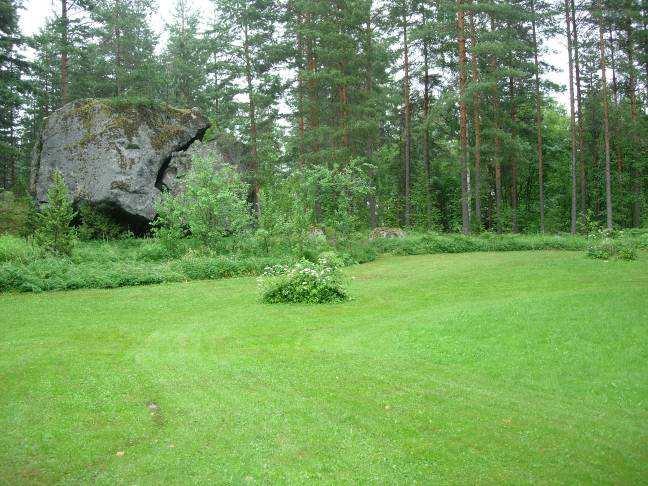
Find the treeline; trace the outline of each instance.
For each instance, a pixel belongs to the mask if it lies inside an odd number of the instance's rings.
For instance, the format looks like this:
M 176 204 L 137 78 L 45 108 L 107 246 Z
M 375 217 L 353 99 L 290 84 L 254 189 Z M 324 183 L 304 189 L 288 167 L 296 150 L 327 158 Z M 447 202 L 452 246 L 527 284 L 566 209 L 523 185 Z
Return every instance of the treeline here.
M 31 148 L 43 118 L 68 101 L 85 97 L 145 98 L 201 108 L 214 122 L 213 135 L 244 145 L 255 213 L 264 214 L 264 196 L 283 186 L 288 176 L 316 169 L 330 175 L 352 169 L 363 174 L 370 188 L 347 208 L 363 226 L 399 226 L 470 231 L 588 231 L 597 225 L 625 227 L 645 225 L 646 215 L 648 42 L 646 24 L 648 5 L 642 0 L 547 1 L 543 0 L 484 1 L 450 0 L 213 0 L 213 17 L 203 19 L 188 0 L 177 0 L 172 21 L 165 27 L 163 46 L 149 25 L 156 5 L 145 0 L 56 0 L 56 12 L 36 36 L 24 38 L 18 30 L 19 1 L 2 0 L 0 143 L 3 187 L 18 190 L 25 185 Z M 546 76 L 562 58 L 569 59 L 569 105 L 566 110 L 555 99 L 558 88 Z M 321 223 L 328 206 L 345 193 L 316 188 L 310 200 L 313 223 Z M 550 50 L 551 39 L 568 46 L 567 52 Z M 28 62 L 18 54 L 28 45 L 35 54 Z

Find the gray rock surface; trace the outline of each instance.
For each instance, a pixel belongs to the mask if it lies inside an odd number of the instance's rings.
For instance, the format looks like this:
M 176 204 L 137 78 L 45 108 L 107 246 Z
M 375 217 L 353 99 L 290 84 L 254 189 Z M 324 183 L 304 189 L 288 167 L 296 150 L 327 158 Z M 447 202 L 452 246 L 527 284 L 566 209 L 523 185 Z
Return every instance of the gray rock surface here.
M 46 202 L 52 172 L 59 169 L 76 203 L 82 201 L 118 208 L 129 215 L 150 220 L 155 216 L 155 201 L 164 185 L 175 191 L 179 190 L 179 177 L 189 169 L 191 158 L 183 153 L 187 148 L 197 152 L 203 144 L 194 149 L 192 144 L 201 139 L 210 123 L 197 109 L 183 110 L 164 105 L 87 99 L 71 102 L 50 115 L 45 121 L 41 135 L 34 149 L 30 184 L 32 192 L 40 204 Z M 211 144 L 209 150 L 218 153 L 218 149 Z

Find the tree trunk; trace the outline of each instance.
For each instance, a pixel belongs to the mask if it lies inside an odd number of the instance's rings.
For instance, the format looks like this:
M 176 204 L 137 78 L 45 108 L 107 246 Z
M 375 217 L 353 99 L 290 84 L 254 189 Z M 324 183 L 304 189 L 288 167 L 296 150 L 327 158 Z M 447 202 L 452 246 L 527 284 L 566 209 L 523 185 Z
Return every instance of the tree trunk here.
M 429 135 L 429 128 L 428 124 L 430 96 L 429 93 L 430 86 L 429 63 L 429 48 L 427 36 L 423 38 L 424 74 L 423 109 L 423 155 L 426 178 L 426 204 L 427 226 L 429 230 L 432 226 L 433 203 L 432 198 L 432 178 Z M 424 8 L 422 12 L 423 20 L 423 26 L 427 25 L 427 18 Z
M 571 14 L 570 0 L 565 0 L 566 25 L 568 56 L 569 82 L 570 112 L 571 155 L 571 173 L 572 183 L 571 206 L 571 234 L 576 234 L 577 206 L 576 154 L 576 129 L 574 99 L 574 84 L 573 80 L 574 74 L 574 70 L 572 54 Z
M 542 98 L 540 89 L 539 70 L 538 47 L 536 31 L 535 0 L 531 0 L 532 16 L 532 34 L 534 53 L 535 79 L 535 102 L 536 114 L 535 119 L 536 123 L 537 141 L 538 174 L 539 192 L 540 230 L 543 234 L 545 230 L 544 215 L 545 211 L 544 188 L 544 171 L 543 148 L 543 127 L 542 104 Z
M 635 154 L 640 145 L 638 134 L 636 83 L 636 74 L 634 64 L 634 43 L 632 22 L 629 18 L 626 23 L 627 51 L 628 62 L 629 68 L 628 85 L 631 113 L 631 138 L 633 142 L 632 174 L 633 184 L 632 223 L 634 227 L 640 227 L 641 223 L 641 208 L 642 182 L 639 164 L 639 157 Z
M 480 110 L 481 96 L 479 91 L 476 88 L 473 93 L 473 121 L 475 142 L 474 151 L 475 166 L 474 175 L 474 180 L 475 218 L 478 231 L 482 228 L 481 191 L 481 115 Z M 476 86 L 479 82 L 479 72 L 477 48 L 477 41 L 474 16 L 475 14 L 471 13 L 470 18 L 471 40 L 472 60 L 471 58 L 472 81 Z
M 247 19 L 244 20 L 244 45 L 245 67 L 248 100 L 248 112 L 250 127 L 250 171 L 252 175 L 252 190 L 253 208 L 257 221 L 261 215 L 260 200 L 259 166 L 258 155 L 257 129 L 256 118 L 256 112 L 252 76 L 252 70 L 249 49 L 249 41 Z
M 373 35 L 371 18 L 372 12 L 372 0 L 369 1 L 366 24 L 366 33 L 367 37 L 366 52 L 367 67 L 366 80 L 367 101 L 370 105 L 373 95 Z M 370 225 L 372 229 L 377 227 L 378 223 L 376 197 L 375 192 L 372 192 L 367 198 L 370 220 Z M 369 132 L 367 138 L 366 153 L 367 161 L 371 163 L 373 155 L 373 126 L 370 126 Z M 375 169 L 372 167 L 369 171 L 369 176 L 373 190 L 375 191 L 376 187 L 376 178 Z
M 306 45 L 307 67 L 309 73 L 308 84 L 309 120 L 308 127 L 311 132 L 312 144 L 312 151 L 316 158 L 317 163 L 321 162 L 319 159 L 319 152 L 320 148 L 319 141 L 319 133 L 317 133 L 319 126 L 318 93 L 318 88 L 316 78 L 317 62 L 314 50 L 314 44 L 312 36 L 308 35 L 306 39 Z M 322 218 L 322 210 L 319 192 L 319 188 L 316 188 L 314 202 L 314 218 L 316 223 L 320 222 Z M 311 13 L 307 13 L 305 19 L 308 29 L 312 23 Z
M 467 114 L 465 98 L 466 92 L 466 64 L 465 31 L 464 27 L 465 14 L 463 8 L 463 0 L 457 0 L 457 17 L 459 68 L 459 81 L 460 143 L 461 186 L 462 229 L 463 234 L 469 234 L 470 230 L 470 226 L 468 206 L 469 202 L 468 189 L 467 153 L 468 149 L 467 134 Z
M 581 216 L 583 225 L 585 224 L 587 216 L 587 183 L 586 168 L 584 156 L 584 134 L 582 108 L 581 81 L 580 76 L 580 65 L 578 33 L 575 4 L 574 0 L 570 0 L 571 8 L 571 18 L 573 42 L 573 56 L 575 80 L 576 92 L 576 108 L 578 136 L 578 156 L 579 178 L 580 194 Z
M 493 103 L 495 136 L 494 151 L 494 155 L 495 197 L 495 224 L 497 233 L 502 233 L 502 225 L 501 210 L 502 202 L 501 179 L 501 140 L 499 132 L 500 130 L 500 105 L 499 92 L 497 84 L 497 80 L 495 77 L 493 87 Z M 495 53 L 490 58 L 491 70 L 494 76 L 497 68 L 497 59 Z M 495 25 L 494 18 L 491 16 L 491 32 L 495 32 Z
M 518 208 L 518 172 L 516 140 L 517 138 L 517 113 L 515 85 L 513 77 L 509 77 L 509 83 L 511 99 L 511 106 L 510 110 L 511 122 L 511 137 L 513 144 L 510 155 L 511 169 L 511 202 L 512 212 L 511 217 L 512 233 L 518 233 L 518 222 L 517 218 Z
M 301 30 L 303 20 L 301 14 L 298 14 L 299 22 L 299 28 L 296 35 L 297 47 L 297 55 L 298 57 L 296 61 L 298 73 L 297 74 L 298 85 L 297 89 L 298 101 L 297 99 L 298 104 L 299 148 L 299 164 L 300 168 L 304 168 L 305 140 L 305 129 L 304 106 L 304 86 L 303 77 L 304 61 L 303 63 L 304 54 Z
M 621 140 L 621 131 L 622 117 L 617 115 L 613 128 L 615 139 L 614 145 L 617 171 L 619 182 L 619 188 L 621 188 L 623 165 L 623 156 Z M 612 33 L 612 28 L 610 25 L 609 29 L 610 59 L 610 65 L 612 73 L 612 97 L 614 105 L 617 110 L 619 109 L 618 90 L 618 86 L 616 72 L 616 54 L 614 46 L 615 42 Z
M 411 223 L 411 201 L 410 188 L 411 184 L 410 145 L 411 141 L 410 128 L 410 90 L 409 67 L 409 51 L 407 25 L 407 8 L 403 9 L 403 29 L 404 67 L 403 90 L 404 112 L 404 197 L 405 201 L 404 224 L 408 228 Z
M 61 89 L 61 95 L 62 105 L 65 105 L 68 101 L 68 30 L 69 26 L 68 15 L 68 0 L 61 0 L 61 63 L 60 67 Z
M 606 215 L 607 229 L 612 231 L 613 225 L 612 200 L 611 190 L 610 145 L 609 114 L 608 91 L 606 73 L 605 41 L 603 34 L 603 11 L 602 0 L 598 0 L 599 12 L 599 37 L 600 59 L 603 105 L 604 144 L 605 148 L 605 176 L 606 198 Z
M 114 32 L 115 61 L 115 82 L 116 96 L 119 97 L 122 91 L 121 82 L 121 65 L 122 61 L 121 54 L 121 30 L 117 24 Z M 118 25 L 119 21 L 119 15 L 121 6 L 119 1 L 115 1 L 115 6 L 114 13 L 115 17 L 115 21 Z

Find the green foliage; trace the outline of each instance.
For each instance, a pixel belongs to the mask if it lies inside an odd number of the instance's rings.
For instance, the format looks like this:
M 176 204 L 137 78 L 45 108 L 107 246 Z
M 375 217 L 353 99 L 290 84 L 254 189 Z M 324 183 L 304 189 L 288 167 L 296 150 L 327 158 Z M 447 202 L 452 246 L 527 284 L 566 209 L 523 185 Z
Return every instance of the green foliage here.
M 37 244 L 41 247 L 55 254 L 70 255 L 77 239 L 76 231 L 71 225 L 76 214 L 73 208 L 69 192 L 62 175 L 59 171 L 53 171 L 52 176 L 52 183 L 47 192 L 47 203 L 41 210 L 38 216 L 37 229 L 34 236 Z
M 0 234 L 7 233 L 15 234 L 25 236 L 33 231 L 33 202 L 28 198 L 17 197 L 10 191 L 0 191 Z
M 331 258 L 331 255 L 324 255 L 315 263 L 303 260 L 291 266 L 281 265 L 275 265 L 266 268 L 262 275 L 258 280 L 262 295 L 263 303 L 307 303 L 316 304 L 340 302 L 348 299 L 348 295 L 344 287 L 341 274 L 335 264 L 340 262 L 338 258 Z
M 183 193 L 176 195 L 164 192 L 157 206 L 158 217 L 153 230 L 168 244 L 180 240 L 186 231 L 206 246 L 215 248 L 224 247 L 226 239 L 240 236 L 250 225 L 249 207 L 246 199 L 248 188 L 234 168 L 228 165 L 216 167 L 209 161 L 196 158 L 186 180 L 186 188 Z
M 173 258 L 177 253 L 169 251 L 169 247 L 157 238 L 153 240 L 149 241 L 142 245 L 137 254 L 137 259 L 143 261 L 155 262 Z
M 34 260 L 42 256 L 42 250 L 24 238 L 8 235 L 0 235 L 0 263 L 4 263 L 8 262 L 13 263 L 24 264 Z
M 525 235 L 484 233 L 479 236 L 467 236 L 456 234 L 443 234 L 429 233 L 421 234 L 411 233 L 403 238 L 376 238 L 370 242 L 378 253 L 388 253 L 400 255 L 432 254 L 439 253 L 455 253 L 497 251 L 560 250 L 583 250 L 587 248 L 588 240 L 584 237 L 565 235 Z
M 603 239 L 598 241 L 594 241 L 588 246 L 587 251 L 587 256 L 590 258 L 604 260 L 608 260 L 615 256 L 617 251 L 616 245 L 612 239 L 608 238 Z
M 629 261 L 637 259 L 637 252 L 636 243 L 629 241 L 625 240 L 618 243 L 617 248 L 617 254 L 616 252 L 617 259 Z
M 593 240 L 588 247 L 587 252 L 587 256 L 594 259 L 608 260 L 615 257 L 619 260 L 626 260 L 628 261 L 637 259 L 637 249 L 639 245 L 637 240 L 634 240 L 627 237 L 622 237 L 616 240 L 609 237 L 605 237 L 599 240 Z
M 352 160 L 351 162 L 342 166 L 334 166 L 330 168 L 324 165 L 312 167 L 304 170 L 303 176 L 304 186 L 302 193 L 311 201 L 318 201 L 319 210 L 314 212 L 314 222 L 345 235 L 363 226 L 363 214 L 356 210 L 366 204 L 366 197 L 373 191 L 366 173 L 368 168 L 359 160 Z
M 594 243 L 601 243 L 601 238 L 536 235 L 497 235 L 486 233 L 479 237 L 470 237 L 429 233 L 410 233 L 403 239 L 389 238 L 369 240 L 366 234 L 353 234 L 335 241 L 323 237 L 288 240 L 262 232 L 251 235 L 229 250 L 206 248 L 200 241 L 190 237 L 173 240 L 177 244 L 175 252 L 170 251 L 166 243 L 157 238 L 123 238 L 118 240 L 81 242 L 74 246 L 71 256 L 53 255 L 37 246 L 34 241 L 11 236 L 0 237 L 0 291 L 38 291 L 83 288 L 107 288 L 154 283 L 260 275 L 266 267 L 280 265 L 287 268 L 299 261 L 315 265 L 325 262 L 327 266 L 336 268 L 372 261 L 380 254 L 412 255 L 434 253 L 450 253 L 531 250 L 585 250 Z M 624 258 L 633 256 L 640 257 L 636 249 L 647 233 L 636 230 L 609 240 L 614 248 L 613 257 Z
M 123 230 L 121 226 L 116 222 L 109 215 L 94 207 L 90 204 L 85 202 L 80 204 L 79 209 L 79 213 L 81 220 L 81 224 L 78 229 L 79 238 L 86 241 L 96 239 L 106 240 L 118 238 L 122 234 Z

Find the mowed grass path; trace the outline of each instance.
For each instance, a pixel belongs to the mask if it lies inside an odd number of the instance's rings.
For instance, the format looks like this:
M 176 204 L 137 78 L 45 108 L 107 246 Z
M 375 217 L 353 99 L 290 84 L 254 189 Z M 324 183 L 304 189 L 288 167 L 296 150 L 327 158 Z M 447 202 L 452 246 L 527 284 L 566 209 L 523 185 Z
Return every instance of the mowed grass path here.
M 591 261 L 578 252 L 514 252 L 386 258 L 348 270 L 353 302 L 325 306 L 260 305 L 253 278 L 106 290 L 0 296 L 0 483 L 256 483 L 368 483 L 387 484 L 573 482 L 640 483 L 648 479 L 648 257 L 644 254 L 635 262 Z

